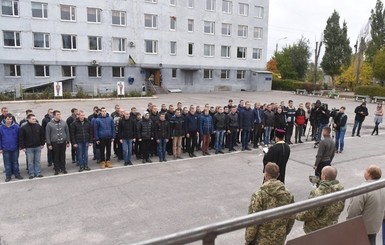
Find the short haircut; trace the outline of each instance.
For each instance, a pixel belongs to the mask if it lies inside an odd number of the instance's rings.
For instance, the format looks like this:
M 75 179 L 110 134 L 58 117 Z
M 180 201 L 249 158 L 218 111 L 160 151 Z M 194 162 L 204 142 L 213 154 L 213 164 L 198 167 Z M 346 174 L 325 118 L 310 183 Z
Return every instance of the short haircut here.
M 370 165 L 367 169 L 368 174 L 370 175 L 373 180 L 377 180 L 381 178 L 382 172 L 380 167 L 376 165 Z
M 277 179 L 279 175 L 279 167 L 276 163 L 272 162 L 268 162 L 265 167 L 265 173 L 266 173 L 272 178 Z
M 342 106 L 339 108 L 342 109 L 346 110 L 346 107 Z
M 71 113 L 73 113 L 79 109 L 73 108 L 71 109 Z
M 27 117 L 27 119 L 30 119 L 31 117 L 35 117 L 35 115 L 31 113 L 32 114 L 28 114 Z
M 26 112 L 27 115 L 33 111 L 31 109 L 27 109 Z
M 83 110 L 79 110 L 78 113 L 80 114 L 85 112 Z
M 181 108 L 180 110 L 179 108 L 174 111 L 176 112 L 181 112 Z
M 54 110 L 53 113 L 54 117 L 57 113 L 62 113 L 58 110 Z
M 13 115 L 11 113 L 7 113 L 5 116 L 5 118 L 13 118 Z
M 1 110 L 2 111 L 9 108 L 5 107 L 2 107 Z
M 289 100 L 288 103 L 292 103 L 293 101 L 294 100 Z
M 101 107 L 100 110 L 107 109 L 105 107 Z
M 324 127 L 323 129 L 329 136 L 331 132 L 331 128 L 329 127 Z

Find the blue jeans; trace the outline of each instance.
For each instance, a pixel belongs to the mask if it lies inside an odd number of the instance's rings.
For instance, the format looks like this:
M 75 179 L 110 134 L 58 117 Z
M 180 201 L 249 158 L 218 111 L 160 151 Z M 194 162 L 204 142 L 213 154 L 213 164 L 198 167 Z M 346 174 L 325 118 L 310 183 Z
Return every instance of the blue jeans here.
M 355 120 L 352 132 L 352 135 L 353 137 L 356 131 L 357 128 L 357 136 L 361 134 L 360 133 L 361 127 L 363 122 L 361 122 L 357 120 Z
M 338 150 L 343 151 L 344 149 L 344 139 L 346 131 L 346 129 L 344 130 L 336 130 L 335 140 L 336 150 Z
M 77 159 L 78 162 L 80 167 L 83 167 L 88 166 L 88 152 L 89 142 L 78 142 L 77 144 L 78 146 L 76 151 Z
M 124 139 L 122 140 L 123 142 L 122 141 L 123 158 L 124 162 L 128 162 L 131 161 L 132 151 L 132 139 Z
M 15 176 L 19 176 L 20 174 L 18 160 L 19 154 L 19 150 L 14 150 L 16 151 L 3 151 L 3 161 L 4 161 L 6 177 L 10 177 L 9 178 L 14 174 Z
M 265 145 L 271 144 L 270 143 L 271 139 L 270 139 L 272 128 L 273 127 L 265 127 L 264 136 L 264 141 Z
M 158 148 L 158 154 L 159 160 L 164 160 L 166 156 L 166 146 L 167 142 L 165 142 L 169 139 L 165 138 L 159 138 L 158 141 L 159 139 Z
M 250 130 L 242 130 L 241 138 L 242 142 L 242 148 L 244 149 L 248 147 L 248 144 L 250 140 Z
M 320 124 L 318 128 L 316 142 L 320 142 L 321 140 L 323 128 L 327 126 L 327 124 Z
M 40 146 L 38 147 L 30 148 L 26 148 L 27 159 L 28 163 L 28 168 L 29 176 L 35 177 L 41 174 L 41 148 Z
M 215 136 L 215 150 L 217 151 L 221 151 L 222 149 L 223 140 L 224 136 L 224 130 L 217 130 Z

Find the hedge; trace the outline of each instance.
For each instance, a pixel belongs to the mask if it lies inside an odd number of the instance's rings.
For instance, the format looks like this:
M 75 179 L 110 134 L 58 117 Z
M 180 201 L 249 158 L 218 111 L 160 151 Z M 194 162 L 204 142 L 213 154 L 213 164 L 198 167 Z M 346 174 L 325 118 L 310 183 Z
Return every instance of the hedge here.
M 354 91 L 356 95 L 366 95 L 372 97 L 376 96 L 385 97 L 385 87 L 377 86 L 357 86 Z
M 303 82 L 292 80 L 273 80 L 272 83 L 272 89 L 275 90 L 294 91 L 297 89 L 304 89 L 309 93 L 315 90 L 317 90 L 316 91 L 321 89 L 321 85 L 307 82 Z

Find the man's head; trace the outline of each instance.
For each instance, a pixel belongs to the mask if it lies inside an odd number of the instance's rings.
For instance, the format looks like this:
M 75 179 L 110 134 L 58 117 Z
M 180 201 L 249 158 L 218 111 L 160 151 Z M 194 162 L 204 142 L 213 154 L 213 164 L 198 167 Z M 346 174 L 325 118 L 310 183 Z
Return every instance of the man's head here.
M 156 114 L 158 111 L 158 109 L 156 105 L 153 105 L 151 108 L 151 112 L 154 114 Z
M 137 110 L 136 107 L 131 107 L 131 113 L 136 113 Z
M 32 113 L 32 110 L 31 109 L 27 109 L 26 112 L 26 116 L 27 116 Z
M 381 178 L 382 173 L 381 169 L 378 165 L 372 164 L 365 170 L 364 177 L 367 180 L 377 180 Z
M 107 111 L 105 107 L 101 107 L 103 108 L 99 108 L 101 109 L 101 113 L 102 117 L 106 117 L 107 115 Z
M 276 129 L 275 131 L 275 135 L 277 139 L 276 141 L 282 141 L 285 136 L 286 133 L 285 130 L 281 129 Z
M 324 127 L 322 133 L 323 137 L 329 137 L 331 132 L 331 128 L 329 127 Z
M 160 113 L 159 117 L 160 121 L 165 121 L 165 114 L 164 113 Z
M 8 112 L 5 116 L 5 122 L 7 126 L 8 126 L 12 125 L 13 121 L 13 115 L 9 113 Z
M 47 112 L 47 113 L 51 118 L 53 115 L 53 109 L 51 108 L 49 108 Z
M 250 102 L 248 101 L 246 101 L 245 105 L 246 109 L 249 109 L 251 106 Z
M 61 119 L 61 112 L 58 110 L 54 110 L 53 112 L 54 120 L 56 121 L 60 121 Z
M 321 179 L 324 180 L 335 180 L 337 176 L 337 169 L 333 167 L 329 166 L 326 166 L 322 169 L 321 174 Z
M 192 115 L 195 114 L 195 107 L 192 105 L 191 105 L 189 110 Z
M 162 104 L 161 107 L 162 112 L 163 111 L 167 111 L 167 105 L 166 104 Z
M 272 110 L 272 106 L 271 105 L 267 105 L 267 110 L 270 111 Z
M 1 110 L 2 115 L 6 116 L 8 113 L 8 108 L 6 107 L 2 107 Z
M 343 106 L 340 107 L 340 112 L 343 113 L 345 112 L 346 108 Z
M 291 100 L 288 101 L 288 106 L 291 107 L 293 106 L 293 101 Z
M 78 117 L 81 122 L 83 122 L 85 118 L 85 112 L 81 110 L 78 112 Z
M 33 114 L 31 113 L 27 115 L 27 121 L 31 124 L 36 124 L 37 120 L 36 122 L 36 116 Z
M 266 164 L 264 172 L 264 176 L 265 180 L 276 179 L 279 177 L 279 167 L 276 163 L 272 162 L 270 162 Z
M 218 106 L 217 112 L 219 113 L 223 113 L 223 107 L 222 106 Z
M 361 105 L 362 107 L 366 107 L 366 102 L 364 101 Z
M 169 107 L 169 109 L 168 110 L 173 113 L 174 111 L 175 113 L 175 109 L 174 106 L 170 104 Z
M 233 106 L 231 109 L 231 111 L 234 115 L 237 111 L 237 110 L 236 106 Z
M 261 104 L 258 102 L 256 102 L 254 106 L 257 110 L 258 109 L 261 107 Z
M 72 115 L 75 116 L 76 116 L 77 112 L 78 114 L 78 109 L 76 108 L 72 108 L 71 111 Z
M 125 111 L 124 110 L 123 115 L 125 119 L 129 119 L 130 115 L 130 112 L 129 111 Z
M 175 110 L 175 115 L 176 117 L 180 117 L 181 115 L 181 108 L 180 110 L 179 108 Z

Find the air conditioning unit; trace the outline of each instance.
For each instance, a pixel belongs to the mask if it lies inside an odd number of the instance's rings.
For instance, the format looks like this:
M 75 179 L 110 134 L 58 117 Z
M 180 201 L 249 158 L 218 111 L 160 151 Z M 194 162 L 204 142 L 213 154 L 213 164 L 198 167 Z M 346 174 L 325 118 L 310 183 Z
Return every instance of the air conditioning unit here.
M 91 63 L 93 65 L 98 65 L 98 64 L 97 60 L 92 60 Z
M 129 48 L 130 47 L 135 47 L 135 43 L 131 41 L 128 43 Z

